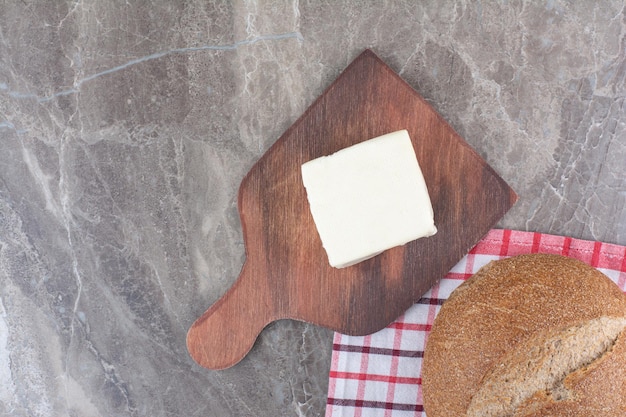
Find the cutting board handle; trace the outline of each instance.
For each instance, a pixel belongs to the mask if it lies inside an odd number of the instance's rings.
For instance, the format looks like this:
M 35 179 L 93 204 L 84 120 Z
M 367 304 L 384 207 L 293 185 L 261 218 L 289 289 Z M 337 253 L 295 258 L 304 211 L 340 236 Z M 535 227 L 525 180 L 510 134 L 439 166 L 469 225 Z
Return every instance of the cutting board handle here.
M 269 302 L 265 292 L 257 283 L 253 274 L 254 269 L 247 260 L 236 282 L 223 297 L 214 304 L 192 325 L 187 335 L 187 347 L 192 358 L 202 366 L 211 369 L 222 369 L 232 366 L 240 361 L 249 352 L 258 336 L 266 325 L 271 321 L 269 311 Z

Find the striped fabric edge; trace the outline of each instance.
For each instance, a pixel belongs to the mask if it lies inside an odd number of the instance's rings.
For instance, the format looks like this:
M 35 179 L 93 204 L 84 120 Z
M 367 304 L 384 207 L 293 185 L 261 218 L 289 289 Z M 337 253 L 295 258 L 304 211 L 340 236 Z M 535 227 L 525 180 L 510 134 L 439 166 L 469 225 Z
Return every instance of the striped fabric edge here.
M 354 337 L 334 333 L 326 412 L 326 417 L 362 417 L 379 416 L 392 417 L 425 416 L 422 404 L 421 379 L 421 362 L 425 345 L 434 319 L 440 307 L 454 289 L 489 261 L 529 253 L 547 253 L 558 254 L 578 259 L 597 268 L 609 276 L 622 290 L 626 292 L 626 246 L 533 232 L 527 232 L 504 229 L 494 229 L 489 232 L 447 275 L 402 316 L 381 331 L 364 337 Z M 398 369 L 402 361 L 403 370 Z

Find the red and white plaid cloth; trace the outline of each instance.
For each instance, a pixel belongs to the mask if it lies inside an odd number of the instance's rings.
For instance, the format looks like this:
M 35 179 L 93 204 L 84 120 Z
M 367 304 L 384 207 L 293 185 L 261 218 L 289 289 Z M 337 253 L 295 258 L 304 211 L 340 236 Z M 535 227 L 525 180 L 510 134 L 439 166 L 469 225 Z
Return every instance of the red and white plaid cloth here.
M 626 247 L 617 245 L 537 233 L 506 230 L 492 230 L 434 287 L 415 305 L 388 327 L 374 334 L 362 337 L 347 336 L 335 332 L 326 411 L 326 417 L 371 417 L 376 416 L 395 417 L 424 416 L 421 385 L 421 365 L 425 344 L 434 319 L 441 305 L 456 287 L 490 261 L 512 256 L 538 252 L 560 254 L 581 260 L 597 268 L 615 282 L 622 290 L 626 291 Z

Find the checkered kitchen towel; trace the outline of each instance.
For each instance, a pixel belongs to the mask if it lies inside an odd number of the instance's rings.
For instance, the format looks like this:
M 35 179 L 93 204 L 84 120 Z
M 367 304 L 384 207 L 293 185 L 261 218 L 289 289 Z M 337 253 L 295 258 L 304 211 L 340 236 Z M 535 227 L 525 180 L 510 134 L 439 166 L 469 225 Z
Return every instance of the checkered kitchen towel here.
M 394 417 L 425 416 L 422 405 L 421 372 L 422 357 L 427 337 L 435 317 L 441 305 L 456 287 L 490 261 L 521 254 L 542 252 L 565 255 L 585 262 L 597 268 L 616 282 L 621 289 L 626 291 L 626 247 L 616 245 L 537 233 L 506 230 L 492 230 L 434 287 L 416 304 L 396 321 L 377 333 L 363 337 L 348 336 L 336 333 L 334 337 L 332 360 L 330 372 L 326 417 L 372 417 L 377 416 Z

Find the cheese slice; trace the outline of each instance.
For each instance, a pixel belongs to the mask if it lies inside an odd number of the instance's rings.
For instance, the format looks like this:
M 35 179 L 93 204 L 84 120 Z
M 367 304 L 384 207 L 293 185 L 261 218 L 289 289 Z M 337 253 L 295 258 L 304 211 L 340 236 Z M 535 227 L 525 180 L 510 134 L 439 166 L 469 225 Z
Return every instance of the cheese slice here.
M 372 257 L 392 247 L 399 246 L 416 239 L 434 235 L 436 230 L 430 197 L 407 130 L 401 130 L 359 143 L 339 151 L 329 156 L 324 156 L 305 163 L 301 167 L 302 178 L 306 191 L 312 216 L 331 266 L 338 268 L 346 267 Z

